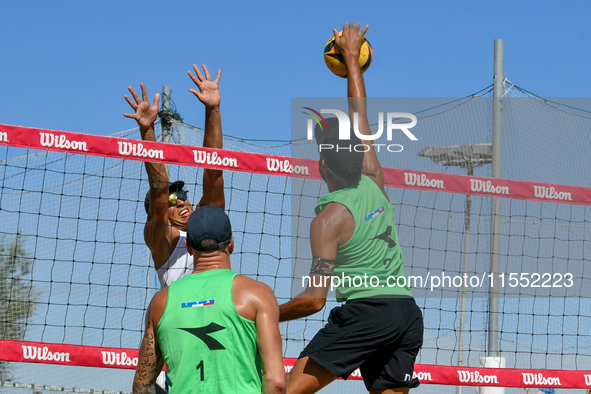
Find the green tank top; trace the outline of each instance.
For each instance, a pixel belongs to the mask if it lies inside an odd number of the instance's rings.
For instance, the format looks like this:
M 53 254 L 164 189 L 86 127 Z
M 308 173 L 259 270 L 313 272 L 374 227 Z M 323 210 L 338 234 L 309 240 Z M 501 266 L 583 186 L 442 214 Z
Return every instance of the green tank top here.
M 164 357 L 170 382 L 170 393 L 261 393 L 262 388 L 261 371 L 257 347 L 255 322 L 244 318 L 237 313 L 232 296 L 232 287 L 234 278 L 237 274 L 229 270 L 218 269 L 187 275 L 173 282 L 169 287 L 166 307 L 157 328 L 157 338 Z
M 408 285 L 404 271 L 402 251 L 398 241 L 398 236 L 394 221 L 393 206 L 387 199 L 377 184 L 367 176 L 362 175 L 358 186 L 338 190 L 327 194 L 320 199 L 315 209 L 317 215 L 323 210 L 328 203 L 334 202 L 344 205 L 351 213 L 355 222 L 354 232 L 349 241 L 338 247 L 334 275 L 340 279 L 339 285 L 336 296 L 338 301 L 377 296 L 399 296 L 412 297 L 412 293 Z

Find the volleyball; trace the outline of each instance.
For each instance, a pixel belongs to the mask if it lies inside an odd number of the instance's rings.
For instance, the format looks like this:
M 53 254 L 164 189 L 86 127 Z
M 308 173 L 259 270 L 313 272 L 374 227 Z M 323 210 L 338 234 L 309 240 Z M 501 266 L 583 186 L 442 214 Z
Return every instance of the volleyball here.
M 324 58 L 327 66 L 335 75 L 345 78 L 347 75 L 347 69 L 342 55 L 335 43 L 335 39 L 333 35 L 327 42 L 324 49 Z M 363 36 L 363 42 L 360 49 L 359 58 L 359 63 L 362 74 L 368 69 L 371 64 L 373 55 L 372 47 L 367 39 Z M 338 33 L 342 36 L 342 31 Z

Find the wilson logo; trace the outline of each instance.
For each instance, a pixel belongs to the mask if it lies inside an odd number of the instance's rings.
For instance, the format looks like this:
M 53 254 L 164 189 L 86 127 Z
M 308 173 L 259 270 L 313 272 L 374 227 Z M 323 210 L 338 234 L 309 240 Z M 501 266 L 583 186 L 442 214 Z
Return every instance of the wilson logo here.
M 289 159 L 282 160 L 270 158 L 266 158 L 268 171 L 274 172 L 291 173 L 298 174 L 309 175 L 309 171 L 307 166 L 292 166 Z
M 83 151 L 88 151 L 86 146 L 86 142 L 82 141 L 71 141 L 67 139 L 65 135 L 56 135 L 49 133 L 42 132 L 40 135 L 40 142 L 42 146 L 76 150 Z
M 550 187 L 540 186 L 534 185 L 534 192 L 536 198 L 541 198 L 572 201 L 571 192 L 558 192 L 554 187 Z
M 476 179 L 470 179 L 471 190 L 475 192 L 480 192 L 496 194 L 502 194 L 509 195 L 509 186 L 497 186 L 493 185 L 491 181 L 484 181 Z
M 31 360 L 44 360 L 49 361 L 70 362 L 70 357 L 69 353 L 63 352 L 51 352 L 47 347 L 39 348 L 40 347 L 22 345 L 23 351 L 23 355 L 24 359 Z
M 445 188 L 443 180 L 430 179 L 429 180 L 425 174 L 405 173 L 404 172 L 405 180 L 406 185 L 428 187 L 441 189 Z
M 558 377 L 546 377 L 541 373 L 522 373 L 523 377 L 523 383 L 527 385 L 536 385 L 534 386 L 545 385 L 558 386 L 562 385 Z
M 124 352 L 118 353 L 120 352 L 101 351 L 103 364 L 108 365 L 131 366 L 137 366 L 138 361 L 138 357 L 131 358 Z
M 591 375 L 589 374 L 584 374 L 585 383 L 587 386 L 591 386 Z
M 162 150 L 146 149 L 142 143 L 138 143 L 124 142 L 119 141 L 118 144 L 120 154 L 125 156 L 132 155 L 130 156 L 149 158 L 164 159 L 164 155 Z
M 0 132 L 0 142 L 8 142 L 8 134 L 5 132 Z
M 414 379 L 418 379 L 420 381 L 433 381 L 431 374 L 432 373 L 426 372 L 418 372 L 420 373 L 413 372 L 412 378 Z
M 483 375 L 478 371 L 466 371 L 458 370 L 459 381 L 463 383 L 486 383 L 491 384 L 493 383 L 498 384 L 498 377 L 495 375 Z
M 206 164 L 222 166 L 238 168 L 237 159 L 219 156 L 217 152 L 208 152 L 196 150 L 193 150 L 194 154 L 194 159 L 195 163 L 202 164 Z

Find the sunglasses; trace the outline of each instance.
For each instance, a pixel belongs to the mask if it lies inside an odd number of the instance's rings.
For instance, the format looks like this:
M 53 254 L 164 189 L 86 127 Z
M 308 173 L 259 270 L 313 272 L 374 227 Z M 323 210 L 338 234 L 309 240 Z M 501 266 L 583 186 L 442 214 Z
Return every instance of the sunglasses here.
M 182 190 L 180 191 L 174 192 L 169 195 L 169 205 L 174 207 L 177 203 L 178 198 L 179 199 L 183 201 L 186 201 L 188 197 L 187 196 L 188 191 L 184 191 Z

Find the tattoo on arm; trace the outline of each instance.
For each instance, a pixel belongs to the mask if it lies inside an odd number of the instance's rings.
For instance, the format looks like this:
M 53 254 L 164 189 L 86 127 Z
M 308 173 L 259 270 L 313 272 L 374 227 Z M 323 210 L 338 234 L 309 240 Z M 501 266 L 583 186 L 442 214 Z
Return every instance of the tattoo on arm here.
M 164 362 L 163 357 L 155 336 L 151 321 L 147 317 L 145 334 L 141 344 L 135 378 L 134 377 L 133 394 L 149 394 L 156 393 L 155 381 L 163 366 Z M 147 315 L 149 317 L 149 308 Z
M 310 274 L 315 274 L 329 276 L 333 275 L 336 262 L 332 260 L 329 260 L 317 257 L 314 257 L 313 260 L 310 272 Z

